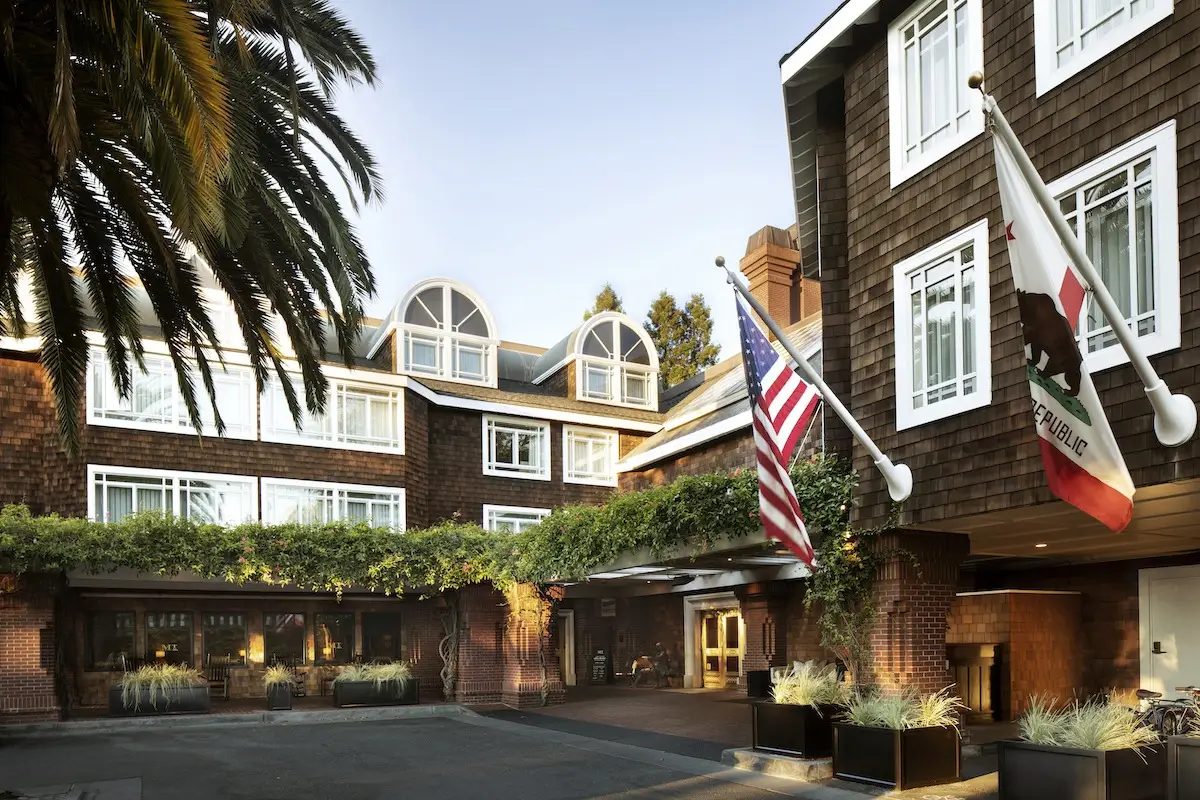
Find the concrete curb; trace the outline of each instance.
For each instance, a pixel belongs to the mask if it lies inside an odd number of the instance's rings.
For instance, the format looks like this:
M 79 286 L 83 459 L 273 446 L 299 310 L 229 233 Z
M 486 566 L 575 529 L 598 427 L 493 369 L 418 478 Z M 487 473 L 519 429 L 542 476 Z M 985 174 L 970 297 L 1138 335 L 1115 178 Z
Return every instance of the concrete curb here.
M 829 780 L 833 777 L 832 758 L 804 759 L 755 751 L 751 748 L 733 748 L 722 751 L 721 763 L 733 768 L 787 779 L 812 783 Z
M 295 711 L 266 711 L 259 713 L 216 715 L 173 715 L 85 720 L 0 726 L 0 739 L 37 738 L 108 733 L 134 732 L 156 729 L 208 729 L 265 725 L 308 725 L 355 721 L 396 720 L 475 715 L 473 711 L 460 705 L 444 703 L 440 704 Z

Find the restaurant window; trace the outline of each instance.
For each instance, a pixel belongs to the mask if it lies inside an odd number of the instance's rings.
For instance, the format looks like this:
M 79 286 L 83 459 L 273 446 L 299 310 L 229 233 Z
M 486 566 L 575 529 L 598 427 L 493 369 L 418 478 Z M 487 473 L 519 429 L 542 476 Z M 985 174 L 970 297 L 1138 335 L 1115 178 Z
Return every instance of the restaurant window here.
M 215 612 L 202 614 L 203 664 L 246 666 L 247 635 L 246 614 L 239 612 Z
M 275 664 L 302 664 L 306 662 L 305 653 L 306 636 L 305 627 L 305 616 L 301 613 L 266 613 L 264 617 L 263 637 L 264 649 L 264 663 L 268 665 Z
M 135 649 L 135 616 L 133 612 L 94 612 L 89 614 L 87 620 L 85 650 L 85 669 L 90 670 L 119 670 L 131 665 Z
M 364 660 L 398 661 L 402 659 L 402 619 L 400 613 L 378 612 L 364 612 L 362 616 L 363 640 L 363 654 Z
M 187 665 L 193 664 L 193 612 L 166 611 L 162 612 L 146 612 L 146 658 L 147 662 Z
M 325 613 L 315 615 L 314 640 L 316 664 L 344 664 L 352 661 L 354 650 L 354 613 Z

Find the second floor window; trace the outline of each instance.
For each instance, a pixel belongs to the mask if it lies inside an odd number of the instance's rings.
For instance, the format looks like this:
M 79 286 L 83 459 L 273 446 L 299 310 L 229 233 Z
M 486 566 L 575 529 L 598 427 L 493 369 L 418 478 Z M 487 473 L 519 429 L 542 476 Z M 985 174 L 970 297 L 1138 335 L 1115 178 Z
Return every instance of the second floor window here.
M 617 483 L 616 475 L 617 447 L 618 438 L 616 432 L 570 426 L 564 426 L 564 482 L 573 483 L 588 483 L 613 486 Z
M 118 522 L 135 513 L 152 512 L 174 515 L 201 523 L 238 524 L 257 518 L 256 483 L 254 477 L 215 475 L 200 473 L 174 473 L 158 470 L 141 470 L 119 467 L 89 466 L 89 516 L 97 521 Z
M 1172 14 L 1174 0 L 1035 0 L 1034 13 L 1037 93 L 1042 95 Z
M 483 470 L 485 474 L 548 480 L 550 475 L 549 423 L 484 416 L 484 429 Z
M 128 399 L 122 399 L 114 385 L 108 355 L 102 348 L 95 347 L 90 350 L 87 396 L 87 422 L 94 425 L 110 425 L 182 433 L 193 433 L 194 429 L 179 391 L 175 369 L 169 356 L 149 354 L 145 356 L 145 373 L 135 364 L 131 364 L 132 393 Z M 212 374 L 218 410 L 226 429 L 225 435 L 231 438 L 256 438 L 256 418 L 254 378 L 249 368 L 229 365 L 225 370 L 214 363 Z M 196 398 L 203 425 L 202 432 L 207 435 L 217 435 L 211 400 L 197 378 Z
M 288 408 L 283 388 L 277 383 L 273 384 L 265 395 L 263 422 L 263 440 L 277 441 L 352 449 L 399 451 L 403 450 L 402 400 L 400 391 L 337 380 L 331 380 L 327 412 L 321 415 L 314 415 L 305 410 L 299 430 Z M 304 403 L 304 386 L 298 380 L 293 382 L 300 404 Z
M 1124 322 L 1141 340 L 1148 355 L 1180 347 L 1181 342 L 1177 168 L 1175 124 L 1172 120 L 1054 182 L 1049 186 L 1068 222 L 1125 318 Z M 1128 361 L 1108 321 L 1090 291 L 1078 324 L 1079 346 L 1091 370 L 1101 369 Z
M 263 478 L 263 524 L 324 524 L 341 521 L 353 524 L 364 522 L 372 526 L 403 530 L 405 522 L 405 498 L 404 489 Z
M 980 94 L 969 89 L 966 82 L 969 73 L 983 67 L 982 24 L 982 0 L 928 0 L 916 4 L 889 27 L 889 112 L 891 159 L 891 186 L 896 186 L 942 158 L 985 130 Z
M 894 270 L 897 429 L 903 429 L 986 405 L 990 402 L 990 340 L 988 286 L 988 223 L 982 221 L 897 264 Z
M 484 504 L 483 509 L 484 528 L 490 531 L 508 533 L 521 533 L 535 525 L 551 513 L 549 509 L 531 508 L 492 505 Z

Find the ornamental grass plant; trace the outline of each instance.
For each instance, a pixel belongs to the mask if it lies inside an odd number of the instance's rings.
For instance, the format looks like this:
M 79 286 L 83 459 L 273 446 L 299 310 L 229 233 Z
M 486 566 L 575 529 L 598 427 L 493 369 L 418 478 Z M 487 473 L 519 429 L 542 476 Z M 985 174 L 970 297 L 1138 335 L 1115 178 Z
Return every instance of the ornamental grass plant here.
M 188 665 L 155 664 L 142 667 L 136 670 L 124 673 L 118 683 L 122 692 L 122 703 L 124 707 L 135 711 L 140 708 L 142 691 L 148 692 L 148 699 L 151 707 L 158 709 L 158 699 L 167 700 L 172 692 L 205 684 L 204 676 L 197 670 Z
M 906 690 L 899 693 L 879 693 L 860 688 L 849 697 L 845 710 L 841 716 L 841 721 L 858 726 L 905 730 L 938 727 L 959 728 L 962 703 L 952 691 L 952 687 L 947 687 L 938 692 L 924 695 L 912 690 Z
M 297 681 L 297 677 L 295 673 L 291 668 L 283 666 L 271 666 L 266 669 L 263 678 L 264 684 L 267 689 L 281 685 L 294 685 Z
M 1159 744 L 1159 737 L 1154 729 L 1141 723 L 1135 711 L 1125 705 L 1104 700 L 1077 701 L 1060 709 L 1055 708 L 1051 699 L 1038 696 L 1031 699 L 1030 705 L 1019 721 L 1019 733 L 1021 740 L 1045 746 L 1106 751 L 1132 749 L 1140 752 L 1144 748 Z
M 371 682 L 375 684 L 377 690 L 381 690 L 388 684 L 402 685 L 412 678 L 411 669 L 407 663 L 401 662 L 378 664 L 348 665 L 334 679 L 334 684 L 349 682 Z
M 819 666 L 814 660 L 795 664 L 785 673 L 777 679 L 771 690 L 772 699 L 778 705 L 808 705 L 819 711 L 822 705 L 844 705 L 849 698 L 849 685 L 838 680 L 836 665 Z

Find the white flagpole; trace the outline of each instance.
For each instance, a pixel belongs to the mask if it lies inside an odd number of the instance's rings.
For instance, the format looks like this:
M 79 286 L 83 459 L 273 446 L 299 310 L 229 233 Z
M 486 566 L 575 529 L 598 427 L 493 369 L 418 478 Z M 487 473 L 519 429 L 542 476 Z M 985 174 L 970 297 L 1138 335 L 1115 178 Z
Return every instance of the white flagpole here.
M 983 91 L 983 74 L 975 71 L 968 79 L 968 85 L 982 93 L 984 111 L 990 115 L 994 133 L 1005 141 L 1013 155 L 1022 174 L 1080 273 L 1092 290 L 1095 298 L 1143 384 L 1155 414 L 1154 430 L 1161 444 L 1170 447 L 1182 445 L 1191 439 L 1197 427 L 1197 410 L 1194 402 L 1184 394 L 1173 394 L 1156 372 L 1130 330 L 1126 321 L 1077 238 L 1062 215 L 1059 206 L 1050 193 L 993 97 Z
M 913 480 L 911 470 L 905 464 L 895 464 L 882 452 L 807 361 L 802 357 L 788 338 L 758 300 L 737 281 L 732 271 L 727 267 L 723 256 L 717 256 L 715 264 L 727 272 L 727 280 L 759 316 L 779 341 L 796 364 L 805 380 L 816 388 L 824 402 L 834 411 L 871 456 L 874 463 L 886 480 L 889 493 L 893 501 L 900 502 L 908 498 L 912 492 Z

